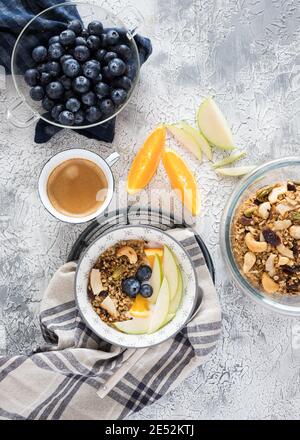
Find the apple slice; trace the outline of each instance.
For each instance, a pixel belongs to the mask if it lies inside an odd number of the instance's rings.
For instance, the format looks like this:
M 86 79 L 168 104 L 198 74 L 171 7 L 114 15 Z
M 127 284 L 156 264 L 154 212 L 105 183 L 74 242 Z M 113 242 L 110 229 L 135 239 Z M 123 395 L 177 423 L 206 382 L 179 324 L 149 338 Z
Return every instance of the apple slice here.
M 181 271 L 179 267 L 180 266 L 177 267 L 178 273 L 178 279 L 179 277 L 178 287 L 175 295 L 173 299 L 171 300 L 169 310 L 169 314 L 175 314 L 180 304 L 182 298 L 183 292 L 183 280 Z
M 196 156 L 197 159 L 202 160 L 202 152 L 200 144 L 197 141 L 193 135 L 184 130 L 180 127 L 176 125 L 172 124 L 173 125 L 167 125 L 166 127 L 179 143 L 189 151 Z
M 211 147 L 205 138 L 200 132 L 199 130 L 193 127 L 187 123 L 183 121 L 179 123 L 179 126 L 187 133 L 188 133 L 194 137 L 196 142 L 198 143 L 200 147 L 203 152 L 207 157 L 210 160 L 212 160 L 212 149 Z
M 197 115 L 197 120 L 199 128 L 202 133 L 209 143 L 218 147 L 225 150 L 231 150 L 235 148 L 232 134 L 229 126 L 223 114 L 211 96 L 201 104 L 198 110 Z
M 170 299 L 172 300 L 176 294 L 178 286 L 178 275 L 177 262 L 171 250 L 168 246 L 164 245 L 164 249 L 163 266 L 164 275 L 167 279 L 169 285 L 170 293 Z
M 153 333 L 159 329 L 163 324 L 166 320 L 168 314 L 170 299 L 169 285 L 168 284 L 167 278 L 164 278 L 158 295 L 156 303 L 152 311 L 152 315 L 147 333 L 149 334 Z
M 150 303 L 155 304 L 159 293 L 163 277 L 163 273 L 161 259 L 156 253 L 154 257 L 154 262 L 152 272 L 151 279 L 150 277 L 149 283 L 152 287 L 153 289 L 153 293 L 149 299 Z
M 114 326 L 120 331 L 127 334 L 146 334 L 148 330 L 150 322 L 150 318 L 134 318 L 132 319 L 127 321 L 117 322 L 114 323 Z
M 256 167 L 254 166 L 245 166 L 241 167 L 234 167 L 222 168 L 218 168 L 217 167 L 216 172 L 224 176 L 228 176 L 235 177 L 241 176 L 249 173 L 253 171 Z
M 223 167 L 223 166 L 231 164 L 237 161 L 246 156 L 246 153 L 244 152 L 236 152 L 238 153 L 234 153 L 227 157 L 217 162 L 212 165 L 212 168 L 216 169 L 217 168 Z
M 165 321 L 160 328 L 164 327 L 166 325 L 175 317 L 175 312 L 174 314 L 168 313 Z

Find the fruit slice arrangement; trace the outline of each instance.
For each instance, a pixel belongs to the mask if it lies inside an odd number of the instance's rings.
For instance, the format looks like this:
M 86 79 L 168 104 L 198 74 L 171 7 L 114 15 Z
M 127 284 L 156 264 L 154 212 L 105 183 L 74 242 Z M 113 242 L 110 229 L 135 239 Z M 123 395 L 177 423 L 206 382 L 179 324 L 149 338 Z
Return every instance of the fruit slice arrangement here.
M 148 137 L 136 156 L 131 165 L 127 181 L 127 190 L 129 194 L 134 194 L 140 191 L 148 185 L 155 173 L 159 165 L 161 158 L 163 158 L 163 163 L 172 186 L 176 193 L 187 208 L 191 211 L 192 215 L 198 215 L 200 207 L 200 199 L 196 181 L 190 169 L 180 156 L 174 152 L 165 150 L 166 130 L 166 126 L 160 126 L 153 131 Z M 197 148 L 195 142 L 193 147 Z
M 175 256 L 166 244 L 163 248 L 151 249 L 144 249 L 148 259 L 150 256 L 153 263 L 152 274 L 149 283 L 152 288 L 152 295 L 148 298 L 137 295 L 129 313 L 133 317 L 130 320 L 121 322 L 114 323 L 115 327 L 122 332 L 129 334 L 150 334 L 155 332 L 171 321 L 174 317 L 182 300 L 183 290 L 183 280 L 181 270 Z
M 229 126 L 223 114 L 213 99 L 209 97 L 200 105 L 196 117 L 198 129 L 183 121 L 176 124 L 166 124 L 155 129 L 148 137 L 134 159 L 129 172 L 127 184 L 127 190 L 129 194 L 134 194 L 140 191 L 148 185 L 157 170 L 161 159 L 172 187 L 182 202 L 195 217 L 200 211 L 200 194 L 193 173 L 183 159 L 175 152 L 164 148 L 166 137 L 166 129 L 176 139 L 181 146 L 191 153 L 201 162 L 203 153 L 211 161 L 213 157 L 213 146 L 228 151 L 235 149 L 233 137 Z M 213 164 L 212 168 L 219 174 L 223 176 L 240 176 L 250 173 L 255 167 L 250 166 L 232 167 L 225 167 L 245 157 L 246 153 L 242 152 L 235 152 L 220 161 Z

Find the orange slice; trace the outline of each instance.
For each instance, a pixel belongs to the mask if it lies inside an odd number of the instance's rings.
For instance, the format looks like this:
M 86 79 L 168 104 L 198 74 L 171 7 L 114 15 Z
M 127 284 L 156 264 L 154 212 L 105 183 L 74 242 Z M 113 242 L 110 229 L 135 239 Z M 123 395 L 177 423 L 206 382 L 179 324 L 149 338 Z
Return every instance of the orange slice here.
M 142 190 L 150 182 L 154 175 L 159 164 L 166 137 L 166 128 L 162 126 L 158 126 L 148 137 L 138 152 L 132 163 L 128 176 L 127 185 L 127 190 L 129 194 L 134 194 Z
M 154 260 L 154 258 L 156 254 L 162 259 L 163 255 L 163 248 L 145 248 L 145 253 L 151 267 L 152 268 L 153 268 Z
M 200 210 L 200 195 L 195 178 L 191 171 L 185 162 L 176 152 L 169 150 L 165 150 L 163 154 L 163 163 L 173 189 L 176 193 L 182 202 L 191 212 L 193 216 L 199 215 Z
M 130 310 L 129 311 L 130 315 L 141 318 L 146 317 L 148 317 L 150 313 L 148 300 L 139 294 L 138 294 L 135 299 L 133 304 Z

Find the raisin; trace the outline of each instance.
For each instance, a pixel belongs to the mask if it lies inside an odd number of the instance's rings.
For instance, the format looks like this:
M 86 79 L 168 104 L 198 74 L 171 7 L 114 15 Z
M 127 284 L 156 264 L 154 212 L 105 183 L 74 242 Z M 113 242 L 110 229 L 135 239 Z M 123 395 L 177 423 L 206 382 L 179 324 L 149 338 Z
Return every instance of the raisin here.
M 292 275 L 297 273 L 300 272 L 300 265 L 294 266 L 284 265 L 282 266 L 281 267 L 282 271 L 285 273 Z
M 252 221 L 251 218 L 247 218 L 246 216 L 242 216 L 240 219 L 240 223 L 245 226 L 247 226 L 251 225 Z
M 297 189 L 295 184 L 291 182 L 288 182 L 287 187 L 288 191 L 291 191 L 296 192 Z
M 298 258 L 299 254 L 299 248 L 298 244 L 296 240 L 294 240 L 293 243 L 292 250 L 295 258 Z
M 266 242 L 273 246 L 277 246 L 280 245 L 281 241 L 281 238 L 273 231 L 269 228 L 262 230 L 262 232 L 263 236 Z

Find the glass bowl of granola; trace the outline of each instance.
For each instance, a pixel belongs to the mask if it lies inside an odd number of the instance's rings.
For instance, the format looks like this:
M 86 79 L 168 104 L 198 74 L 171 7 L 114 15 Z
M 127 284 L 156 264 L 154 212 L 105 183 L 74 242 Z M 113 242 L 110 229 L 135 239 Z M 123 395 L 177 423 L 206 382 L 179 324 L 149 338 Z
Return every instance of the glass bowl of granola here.
M 131 225 L 113 229 L 95 240 L 87 249 L 78 263 L 76 275 L 75 290 L 78 308 L 88 327 L 101 338 L 115 345 L 133 348 L 149 347 L 165 341 L 182 329 L 192 315 L 195 306 L 197 291 L 197 281 L 194 266 L 189 256 L 179 242 L 167 233 L 151 226 L 136 226 Z
M 300 316 L 300 157 L 290 157 L 271 161 L 257 168 L 240 182 L 231 196 L 225 208 L 221 222 L 220 233 L 220 240 L 221 250 L 227 266 L 236 284 L 253 299 L 274 311 L 291 316 Z

